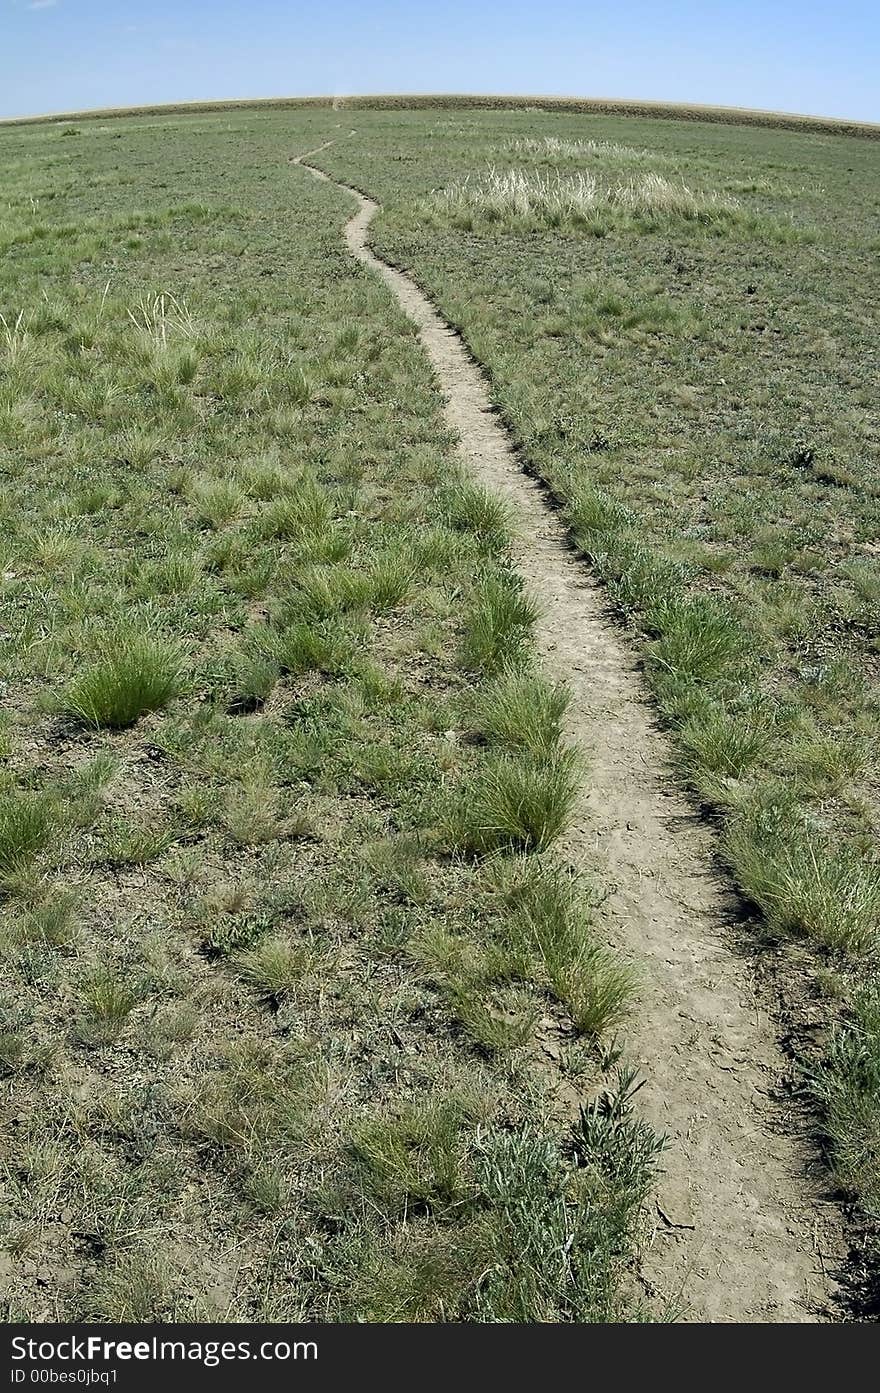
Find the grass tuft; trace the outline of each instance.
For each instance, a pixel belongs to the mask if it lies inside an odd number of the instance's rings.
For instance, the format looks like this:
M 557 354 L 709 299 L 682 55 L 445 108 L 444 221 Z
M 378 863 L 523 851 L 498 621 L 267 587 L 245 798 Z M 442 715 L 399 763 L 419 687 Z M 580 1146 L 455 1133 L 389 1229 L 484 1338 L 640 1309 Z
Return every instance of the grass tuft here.
M 580 770 L 577 754 L 565 748 L 544 759 L 525 758 L 501 754 L 486 760 L 475 776 L 460 791 L 449 829 L 454 844 L 469 852 L 481 855 L 500 850 L 545 851 L 568 825 L 578 791 Z
M 13 792 L 0 792 L 0 888 L 7 890 L 13 888 L 18 879 L 30 869 L 37 857 L 47 846 L 57 825 L 49 800 L 44 796 L 34 794 Z
M 760 793 L 731 820 L 724 844 L 742 891 L 762 910 L 770 927 L 778 932 L 805 935 L 830 948 L 862 952 L 875 947 L 880 937 L 880 865 L 850 846 L 837 844 L 826 835 L 802 825 L 784 795 L 777 802 L 767 793 Z
M 182 684 L 180 655 L 173 645 L 155 635 L 119 630 L 104 641 L 101 658 L 71 682 L 62 698 L 62 709 L 82 724 L 95 728 L 123 729 L 131 726 L 143 715 L 160 709 L 181 691 Z
M 499 672 L 507 665 L 515 665 L 525 657 L 537 614 L 534 604 L 517 585 L 514 577 L 485 576 L 476 588 L 465 622 L 461 646 L 461 661 L 465 668 L 491 675 Z
M 551 756 L 559 745 L 562 734 L 562 720 L 570 697 L 563 686 L 550 684 L 541 675 L 514 670 L 504 673 L 486 688 L 479 698 L 475 715 L 478 729 L 493 741 L 513 749 L 524 750 L 537 757 Z

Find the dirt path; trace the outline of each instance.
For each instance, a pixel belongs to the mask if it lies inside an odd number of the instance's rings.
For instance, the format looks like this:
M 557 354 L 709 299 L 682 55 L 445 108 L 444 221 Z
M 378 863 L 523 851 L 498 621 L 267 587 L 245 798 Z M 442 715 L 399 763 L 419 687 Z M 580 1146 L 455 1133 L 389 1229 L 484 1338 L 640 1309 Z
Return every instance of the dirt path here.
M 670 777 L 668 744 L 655 722 L 634 658 L 609 620 L 601 591 L 566 542 L 565 532 L 538 485 L 523 473 L 490 401 L 486 383 L 459 340 L 408 276 L 378 260 L 365 241 L 377 204 L 344 185 L 359 204 L 344 232 L 352 255 L 382 278 L 417 328 L 447 400 L 447 418 L 460 437 L 460 451 L 468 472 L 507 499 L 519 524 L 515 560 L 541 610 L 536 636 L 546 672 L 570 687 L 567 737 L 584 749 L 590 773 L 564 853 L 574 865 L 595 864 L 598 854 L 613 888 L 603 907 L 610 935 L 638 966 L 643 987 L 627 1031 L 629 1049 L 647 1077 L 640 1096 L 643 1115 L 669 1138 L 658 1195 L 655 1228 L 643 1254 L 642 1277 L 656 1311 L 671 1307 L 693 1321 L 799 1322 L 820 1320 L 831 1290 L 822 1258 L 838 1259 L 809 1175 L 809 1151 L 784 1130 L 778 1107 L 768 1095 L 784 1067 L 771 1026 L 757 1002 L 747 967 L 724 943 L 726 888 L 712 872 L 714 842 Z M 294 160 L 325 181 L 329 176 L 306 162 L 318 149 Z

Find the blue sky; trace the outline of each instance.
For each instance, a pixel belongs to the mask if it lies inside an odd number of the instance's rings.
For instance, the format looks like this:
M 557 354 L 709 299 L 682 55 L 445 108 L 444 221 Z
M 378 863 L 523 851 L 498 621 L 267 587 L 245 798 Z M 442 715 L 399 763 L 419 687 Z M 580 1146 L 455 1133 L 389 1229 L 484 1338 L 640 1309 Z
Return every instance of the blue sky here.
M 494 92 L 611 96 L 706 102 L 880 120 L 880 3 L 876 0 L 843 0 L 835 5 L 808 0 L 609 0 L 434 0 L 327 0 L 323 3 L 265 0 L 0 0 L 0 115 L 194 99 L 359 92 Z

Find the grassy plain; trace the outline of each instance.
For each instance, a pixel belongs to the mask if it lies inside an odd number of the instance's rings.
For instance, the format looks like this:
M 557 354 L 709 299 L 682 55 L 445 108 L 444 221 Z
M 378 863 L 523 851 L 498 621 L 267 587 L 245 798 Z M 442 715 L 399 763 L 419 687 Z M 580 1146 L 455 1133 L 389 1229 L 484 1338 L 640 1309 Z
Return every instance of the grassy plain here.
M 321 164 L 382 202 L 373 242 L 386 257 L 410 271 L 462 335 L 490 377 L 495 400 L 529 468 L 546 480 L 565 512 L 573 539 L 605 582 L 615 610 L 640 644 L 659 710 L 675 735 L 681 772 L 719 826 L 723 856 L 755 916 L 754 937 L 778 971 L 783 1029 L 822 1107 L 824 1136 L 838 1183 L 876 1215 L 880 1201 L 880 1042 L 878 994 L 880 743 L 880 487 L 876 401 L 878 286 L 872 271 L 880 244 L 877 144 L 821 133 L 534 111 L 438 112 L 350 113 L 358 134 L 322 154 Z
M 459 478 L 435 388 L 414 333 L 382 288 L 345 255 L 341 232 L 350 201 L 287 160 L 341 128 L 328 111 L 123 119 L 0 129 L 0 418 L 2 630 L 0 864 L 3 1307 L 7 1320 L 606 1320 L 638 1314 L 626 1272 L 658 1142 L 631 1114 L 632 1079 L 617 1076 L 614 1035 L 627 1005 L 630 977 L 590 924 L 592 891 L 555 865 L 551 844 L 568 815 L 579 771 L 559 734 L 565 694 L 544 682 L 530 652 L 533 609 L 506 557 L 507 519 L 498 501 Z
M 371 235 L 380 252 L 409 270 L 468 341 L 528 467 L 543 476 L 637 645 L 685 778 L 719 829 L 722 853 L 750 908 L 756 968 L 770 974 L 802 1087 L 819 1101 L 823 1140 L 839 1186 L 876 1216 L 880 1202 L 879 856 L 880 491 L 876 394 L 880 146 L 833 132 L 569 110 L 438 109 L 202 111 L 0 129 L 0 423 L 4 782 L 0 791 L 0 909 L 5 977 L 0 1063 L 10 1145 L 3 1175 L 7 1317 L 592 1320 L 635 1313 L 624 1276 L 656 1142 L 634 1123 L 613 1042 L 630 984 L 590 919 L 591 888 L 559 875 L 551 849 L 579 776 L 558 734 L 564 695 L 543 682 L 530 653 L 531 608 L 506 560 L 504 510 L 457 479 L 434 388 L 411 328 L 342 250 L 347 199 L 286 165 L 290 154 L 336 139 L 316 162 L 384 204 Z

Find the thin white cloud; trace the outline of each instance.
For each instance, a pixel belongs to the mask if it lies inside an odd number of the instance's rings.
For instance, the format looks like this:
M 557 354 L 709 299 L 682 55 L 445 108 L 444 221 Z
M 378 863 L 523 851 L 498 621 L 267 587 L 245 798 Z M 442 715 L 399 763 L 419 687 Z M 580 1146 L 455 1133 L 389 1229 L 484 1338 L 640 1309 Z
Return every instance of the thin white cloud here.
M 57 4 L 57 0 L 31 0 L 26 7 L 30 10 L 41 10 L 51 8 Z

